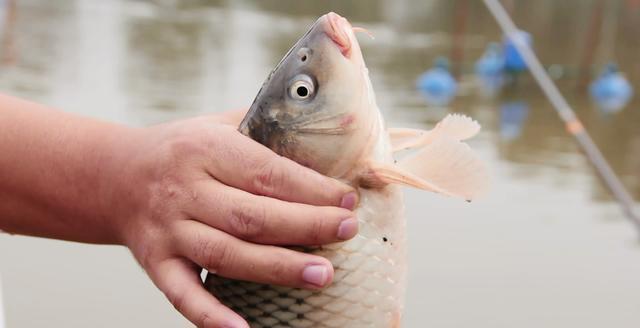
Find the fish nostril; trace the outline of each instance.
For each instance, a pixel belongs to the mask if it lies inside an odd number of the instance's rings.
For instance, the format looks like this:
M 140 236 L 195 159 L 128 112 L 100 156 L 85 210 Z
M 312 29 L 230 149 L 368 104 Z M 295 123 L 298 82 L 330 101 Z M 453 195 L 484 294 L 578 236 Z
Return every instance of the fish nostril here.
M 304 48 L 300 48 L 297 52 L 297 54 L 301 62 L 304 62 L 308 60 L 311 55 L 312 52 L 311 49 L 310 49 L 306 47 L 302 47 Z

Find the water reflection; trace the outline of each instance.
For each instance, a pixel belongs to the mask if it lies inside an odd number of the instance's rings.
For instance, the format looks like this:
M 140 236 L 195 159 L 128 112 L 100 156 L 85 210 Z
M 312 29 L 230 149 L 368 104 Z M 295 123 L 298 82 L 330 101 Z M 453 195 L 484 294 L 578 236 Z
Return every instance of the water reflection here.
M 124 57 L 123 70 L 124 86 L 129 98 L 133 100 L 130 105 L 131 108 L 162 110 L 162 111 L 193 110 L 199 105 L 197 97 L 201 92 L 204 71 L 202 71 L 206 30 L 206 24 L 203 17 L 197 16 L 186 19 L 181 19 L 164 10 L 150 13 L 148 17 L 131 15 L 126 19 L 124 33 L 126 40 L 127 56 Z M 220 47 L 220 42 L 216 40 L 216 46 Z
M 521 135 L 523 126 L 527 118 L 529 110 L 529 107 L 527 103 L 522 101 L 512 101 L 504 103 L 500 107 L 500 135 L 504 141 L 512 141 Z
M 4 66 L 14 65 L 16 55 L 15 50 L 14 37 L 15 31 L 14 31 L 16 19 L 16 4 L 15 0 L 10 0 L 0 4 L 0 41 L 2 52 L 0 63 Z
M 309 17 L 316 18 L 318 14 L 326 12 L 328 8 L 346 17 L 350 17 L 350 20 L 364 22 L 377 22 L 382 19 L 384 12 L 384 1 L 377 0 L 339 1 L 341 0 L 301 2 L 293 0 L 288 0 L 284 1 L 278 0 L 268 0 L 264 1 L 259 1 L 255 3 L 255 8 L 265 12 L 269 12 L 292 17 Z
M 447 55 L 452 58 L 452 69 L 463 82 L 450 108 L 496 121 L 520 117 L 507 133 L 499 124 L 491 134 L 520 136 L 510 142 L 508 153 L 498 152 L 504 160 L 537 165 L 590 172 L 585 166 L 566 164 L 567 154 L 577 154 L 576 149 L 533 82 L 527 76 L 502 97 L 507 100 L 514 92 L 529 105 L 529 112 L 507 106 L 499 110 L 497 105 L 477 97 L 468 75 L 490 41 L 500 39 L 500 31 L 479 1 L 400 1 L 396 2 L 370 1 L 311 3 L 264 1 L 259 2 L 197 1 L 115 1 L 107 3 L 68 0 L 55 3 L 31 0 L 17 3 L 7 1 L 3 10 L 0 85 L 6 90 L 40 100 L 49 100 L 79 111 L 94 104 L 96 100 L 105 101 L 110 113 L 103 116 L 124 120 L 134 124 L 146 124 L 178 117 L 247 105 L 267 72 L 315 17 L 329 9 L 337 11 L 370 28 L 379 38 L 362 42 L 381 106 L 392 121 L 430 124 L 438 120 L 442 113 L 427 110 L 412 83 L 438 56 Z M 637 141 L 640 137 L 638 100 L 634 99 L 618 117 L 604 120 L 592 112 L 581 79 L 592 76 L 597 66 L 615 57 L 633 85 L 640 81 L 640 41 L 634 32 L 640 24 L 640 11 L 633 1 L 590 2 L 582 1 L 548 1 L 508 1 L 507 5 L 517 22 L 535 37 L 537 51 L 543 61 L 560 73 L 560 85 L 613 165 L 636 197 L 640 197 Z M 607 199 L 597 179 L 593 179 L 597 199 Z M 491 80 L 482 82 L 480 86 L 493 86 Z M 496 94 L 497 86 L 486 93 Z
M 487 47 L 481 58 L 475 63 L 475 72 L 480 91 L 482 96 L 491 98 L 497 95 L 504 85 L 505 81 L 505 59 L 501 48 L 497 43 L 491 42 Z
M 68 18 L 72 9 L 70 1 L 62 1 L 58 3 L 42 3 L 35 7 L 26 7 L 17 6 L 15 1 L 2 2 L 4 6 L 1 14 L 4 16 L 2 28 L 2 63 L 0 85 L 3 89 L 10 90 L 43 100 L 50 93 L 53 86 L 52 80 L 55 68 L 50 62 L 59 59 L 63 52 L 65 41 L 65 34 L 69 32 L 69 22 Z
M 142 125 L 249 105 L 267 74 L 304 30 L 321 14 L 333 9 L 374 32 L 376 40 L 361 39 L 379 104 L 390 125 L 429 128 L 449 111 L 467 113 L 480 121 L 485 130 L 471 143 L 494 170 L 494 191 L 488 200 L 469 210 L 439 198 L 421 195 L 414 203 L 409 192 L 410 225 L 431 224 L 430 229 L 414 229 L 418 251 L 433 250 L 428 259 L 414 258 L 413 287 L 408 304 L 408 327 L 422 327 L 425 295 L 440 295 L 442 304 L 428 303 L 443 313 L 428 313 L 438 327 L 472 326 L 528 326 L 513 318 L 503 325 L 490 321 L 513 313 L 528 317 L 535 306 L 520 306 L 505 301 L 505 309 L 491 309 L 485 297 L 526 289 L 518 278 L 535 285 L 532 293 L 560 289 L 570 303 L 601 300 L 578 291 L 620 291 L 634 310 L 625 312 L 631 318 L 640 304 L 628 291 L 637 287 L 636 249 L 621 252 L 618 260 L 600 247 L 627 246 L 611 229 L 629 232 L 631 228 L 622 223 L 603 225 L 600 217 L 619 217 L 620 213 L 608 207 L 612 201 L 534 82 L 525 73 L 516 85 L 505 87 L 493 97 L 482 97 L 475 75 L 475 63 L 491 41 L 501 40 L 501 32 L 480 1 L 462 0 L 338 1 L 320 2 L 280 1 L 143 0 L 102 1 L 80 0 L 18 0 L 15 10 L 3 9 L 1 58 L 0 83 L 2 90 L 85 114 L 136 125 Z M 640 85 L 640 6 L 637 1 L 533 1 L 504 1 L 521 28 L 531 33 L 540 59 L 558 73 L 558 84 L 613 167 L 638 200 L 640 194 L 640 97 L 634 97 L 624 110 L 605 119 L 592 107 L 586 87 L 602 65 L 615 59 L 632 85 Z M 440 56 L 448 57 L 460 89 L 447 108 L 434 109 L 426 106 L 414 82 Z M 12 291 L 9 285 L 9 298 L 22 308 L 30 309 L 30 299 L 43 296 L 33 291 Z M 590 311 L 611 320 L 622 307 L 606 305 L 606 298 Z M 594 279 L 571 289 L 577 271 Z M 440 278 L 447 290 L 431 291 L 438 288 L 422 277 Z M 26 269 L 6 278 L 14 282 L 31 277 Z M 454 290 L 472 282 L 474 286 L 496 287 L 484 293 L 473 288 Z M 476 293 L 480 301 L 475 304 L 458 305 Z M 570 317 L 559 304 L 557 317 L 581 318 L 582 314 Z M 462 310 L 469 321 L 452 323 Z M 29 309 L 13 317 L 30 321 Z M 565 266 L 578 257 L 584 267 Z M 541 301 L 532 305 L 544 306 L 550 298 L 538 295 Z M 544 318 L 537 318 L 535 326 L 548 326 Z M 457 268 L 454 249 L 462 254 Z M 535 279 L 548 273 L 544 284 Z M 50 318 L 59 318 L 59 313 L 48 313 Z M 597 275 L 608 268 L 615 272 Z M 18 320 L 15 326 L 30 326 Z M 590 322 L 582 321 L 580 327 L 587 327 Z M 587 266 L 596 260 L 597 268 Z M 439 235 L 449 227 L 449 234 Z

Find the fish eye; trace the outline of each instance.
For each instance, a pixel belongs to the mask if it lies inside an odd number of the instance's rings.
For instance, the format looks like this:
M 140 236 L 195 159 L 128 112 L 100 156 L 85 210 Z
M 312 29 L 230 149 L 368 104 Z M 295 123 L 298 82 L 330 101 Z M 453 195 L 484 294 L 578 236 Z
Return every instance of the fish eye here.
M 297 75 L 293 80 L 293 82 L 289 88 L 289 94 L 292 99 L 297 100 L 305 100 L 309 98 L 313 95 L 314 91 L 314 87 L 313 82 L 309 76 L 305 75 Z

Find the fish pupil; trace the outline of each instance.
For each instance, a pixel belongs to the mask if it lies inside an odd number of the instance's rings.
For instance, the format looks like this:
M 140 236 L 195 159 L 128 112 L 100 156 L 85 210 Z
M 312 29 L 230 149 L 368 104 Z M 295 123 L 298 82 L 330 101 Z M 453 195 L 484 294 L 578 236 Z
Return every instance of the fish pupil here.
M 297 96 L 304 97 L 308 96 L 308 92 L 309 93 L 307 88 L 303 86 L 301 86 L 296 89 Z
M 306 61 L 307 57 L 308 56 L 304 55 L 301 57 L 301 61 L 304 62 Z

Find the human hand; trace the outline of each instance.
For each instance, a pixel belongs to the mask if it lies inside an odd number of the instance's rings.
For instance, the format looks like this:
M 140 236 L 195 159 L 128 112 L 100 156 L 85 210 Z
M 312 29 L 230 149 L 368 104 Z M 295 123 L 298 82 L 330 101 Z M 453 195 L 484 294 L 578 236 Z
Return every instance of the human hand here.
M 118 147 L 123 150 L 115 162 L 120 163 L 119 175 L 113 182 L 114 187 L 108 196 L 109 210 L 117 220 L 119 240 L 129 248 L 156 285 L 182 314 L 199 327 L 249 327 L 242 318 L 220 303 L 204 289 L 199 275 L 202 268 L 228 278 L 302 288 L 319 289 L 330 283 L 333 277 L 332 264 L 324 258 L 287 249 L 282 245 L 318 245 L 349 239 L 357 234 L 357 222 L 352 211 L 358 199 L 352 188 L 281 157 L 236 131 L 235 127 L 223 124 L 234 121 L 228 117 L 202 117 L 138 130 L 122 140 Z

